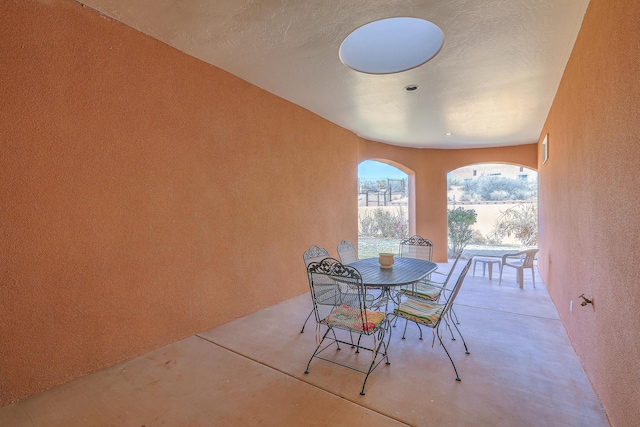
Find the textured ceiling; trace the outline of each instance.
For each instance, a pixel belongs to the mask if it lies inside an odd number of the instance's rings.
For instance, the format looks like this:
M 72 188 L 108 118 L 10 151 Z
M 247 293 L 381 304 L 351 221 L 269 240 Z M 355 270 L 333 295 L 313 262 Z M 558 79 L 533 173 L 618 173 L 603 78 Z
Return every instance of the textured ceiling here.
M 588 0 L 217 0 L 82 0 L 81 2 L 121 22 L 309 110 L 367 139 L 403 146 L 441 148 L 489 147 L 537 142 L 588 5 Z M 338 54 L 343 39 L 356 28 L 375 20 L 399 16 L 423 18 L 437 24 L 444 32 L 444 46 L 435 58 L 412 70 L 390 75 L 369 75 L 352 70 L 341 63 Z M 414 93 L 402 89 L 411 83 L 420 86 Z

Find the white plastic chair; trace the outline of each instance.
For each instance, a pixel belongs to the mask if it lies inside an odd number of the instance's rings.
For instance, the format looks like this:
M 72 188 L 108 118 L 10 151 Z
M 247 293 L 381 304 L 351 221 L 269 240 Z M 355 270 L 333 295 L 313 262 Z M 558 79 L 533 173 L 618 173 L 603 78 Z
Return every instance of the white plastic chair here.
M 524 269 L 531 269 L 533 284 L 535 288 L 535 283 L 534 260 L 539 249 L 530 249 L 515 253 L 503 255 L 500 270 L 500 277 L 499 284 L 501 284 L 503 270 L 505 266 L 515 268 L 517 271 L 517 280 L 521 289 L 523 289 L 524 273 Z

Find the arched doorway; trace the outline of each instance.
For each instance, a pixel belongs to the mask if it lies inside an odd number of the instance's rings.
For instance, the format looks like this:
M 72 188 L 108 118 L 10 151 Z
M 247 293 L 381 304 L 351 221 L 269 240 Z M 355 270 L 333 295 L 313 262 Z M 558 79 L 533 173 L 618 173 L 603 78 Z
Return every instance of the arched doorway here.
M 447 174 L 447 204 L 449 214 L 455 209 L 476 212 L 476 222 L 471 226 L 472 236 L 465 249 L 465 255 L 497 255 L 517 249 L 528 248 L 537 246 L 537 171 L 517 165 L 484 163 L 460 167 Z M 452 236 L 450 232 L 449 239 L 450 248 Z
M 408 236 L 415 227 L 411 220 L 413 204 L 411 198 L 411 183 L 409 174 L 390 162 L 377 160 L 365 160 L 358 165 L 358 251 L 360 257 L 375 257 L 381 252 L 388 252 L 397 253 L 400 240 Z

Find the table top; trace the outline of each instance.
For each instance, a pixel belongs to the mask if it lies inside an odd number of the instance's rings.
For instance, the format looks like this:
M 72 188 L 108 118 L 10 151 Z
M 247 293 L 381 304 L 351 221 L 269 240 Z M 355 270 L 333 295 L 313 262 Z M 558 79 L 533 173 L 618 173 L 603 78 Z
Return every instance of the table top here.
M 488 262 L 493 262 L 500 263 L 502 258 L 501 257 L 481 256 L 474 256 L 473 258 L 475 263 L 475 261 Z
M 359 260 L 349 264 L 348 265 L 357 269 L 360 273 L 365 286 L 370 286 L 383 287 L 408 285 L 416 283 L 423 279 L 436 270 L 437 266 L 434 262 L 419 259 L 396 257 L 392 268 L 388 269 L 381 268 L 377 258 L 368 258 Z

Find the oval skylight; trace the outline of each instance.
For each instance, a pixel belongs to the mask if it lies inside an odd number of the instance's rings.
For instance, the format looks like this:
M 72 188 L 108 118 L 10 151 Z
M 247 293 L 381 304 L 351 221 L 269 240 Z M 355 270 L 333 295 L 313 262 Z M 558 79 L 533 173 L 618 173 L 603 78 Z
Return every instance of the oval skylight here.
M 342 62 L 349 67 L 357 71 L 373 74 L 389 74 L 405 71 L 424 64 L 436 55 L 440 50 L 443 44 L 443 33 L 437 25 L 423 19 L 407 17 L 395 17 L 372 22 L 357 29 L 348 35 L 340 46 L 339 55 Z

